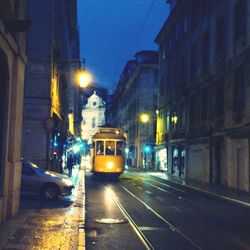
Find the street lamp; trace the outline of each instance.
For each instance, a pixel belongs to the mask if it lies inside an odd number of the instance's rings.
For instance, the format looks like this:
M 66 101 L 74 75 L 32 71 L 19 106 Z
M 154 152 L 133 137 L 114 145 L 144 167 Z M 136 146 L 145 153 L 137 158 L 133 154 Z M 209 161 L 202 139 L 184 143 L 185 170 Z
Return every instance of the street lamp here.
M 148 141 L 148 124 L 150 119 L 150 115 L 147 113 L 144 113 L 140 114 L 140 120 L 142 123 L 147 125 L 146 136 L 146 141 Z M 144 154 L 144 171 L 146 171 L 147 165 L 147 160 L 149 153 L 150 149 L 149 151 L 149 148 L 147 144 L 144 148 L 143 152 Z
M 176 114 L 177 113 L 174 113 L 171 119 L 172 122 L 174 126 L 174 128 L 176 128 L 178 120 L 178 118 Z
M 90 84 L 92 80 L 92 76 L 88 71 L 84 70 L 79 70 L 76 75 L 76 78 L 78 83 L 81 88 L 85 88 Z
M 149 121 L 149 114 L 145 113 L 142 113 L 140 116 L 140 121 L 143 123 L 148 123 Z

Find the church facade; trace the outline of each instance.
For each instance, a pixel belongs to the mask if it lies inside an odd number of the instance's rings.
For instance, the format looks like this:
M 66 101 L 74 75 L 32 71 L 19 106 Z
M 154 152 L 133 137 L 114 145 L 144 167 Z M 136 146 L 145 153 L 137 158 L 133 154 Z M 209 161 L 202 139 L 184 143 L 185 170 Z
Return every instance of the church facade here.
M 82 112 L 82 130 L 81 134 L 82 140 L 87 141 L 88 144 L 91 144 L 92 140 L 92 136 L 98 131 L 98 127 L 103 126 L 105 123 L 105 117 L 106 103 L 101 97 L 96 94 L 96 90 L 88 99 L 87 104 L 83 107 Z

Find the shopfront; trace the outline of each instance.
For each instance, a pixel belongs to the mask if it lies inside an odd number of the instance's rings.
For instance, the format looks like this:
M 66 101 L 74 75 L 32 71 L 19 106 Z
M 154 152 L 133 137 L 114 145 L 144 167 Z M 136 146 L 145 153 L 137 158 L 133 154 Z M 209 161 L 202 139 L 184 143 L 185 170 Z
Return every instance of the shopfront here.
M 179 177 L 184 177 L 185 159 L 185 149 L 184 145 L 172 145 L 172 159 L 171 174 L 172 174 Z
M 165 147 L 160 147 L 162 148 L 157 148 L 156 151 L 156 162 L 157 170 L 163 172 L 167 172 L 167 163 L 168 165 L 167 156 L 167 148 Z

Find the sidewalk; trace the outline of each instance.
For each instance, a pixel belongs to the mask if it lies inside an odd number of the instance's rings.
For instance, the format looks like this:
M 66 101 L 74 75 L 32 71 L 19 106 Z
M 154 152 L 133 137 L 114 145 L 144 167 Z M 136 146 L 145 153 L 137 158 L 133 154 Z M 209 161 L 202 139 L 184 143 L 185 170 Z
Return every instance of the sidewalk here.
M 235 203 L 249 207 L 250 207 L 250 194 L 246 193 L 247 192 L 237 191 L 221 186 L 213 184 L 205 184 L 199 183 L 192 181 L 185 181 L 178 178 L 174 176 L 172 176 L 166 173 L 158 172 L 146 172 L 146 174 L 162 179 L 166 180 L 176 185 L 180 185 L 186 188 L 205 193 L 210 196 L 211 196 L 224 199 Z
M 51 249 L 55 250 L 57 249 L 80 250 L 85 249 L 85 233 L 84 229 L 85 221 L 85 194 L 84 171 L 76 167 L 73 171 L 72 178 L 76 186 L 71 197 L 61 198 L 56 201 L 41 201 L 35 197 L 36 198 L 29 198 L 21 199 L 21 208 L 19 214 L 15 217 L 0 224 L 0 250 L 11 249 L 25 250 L 34 249 Z

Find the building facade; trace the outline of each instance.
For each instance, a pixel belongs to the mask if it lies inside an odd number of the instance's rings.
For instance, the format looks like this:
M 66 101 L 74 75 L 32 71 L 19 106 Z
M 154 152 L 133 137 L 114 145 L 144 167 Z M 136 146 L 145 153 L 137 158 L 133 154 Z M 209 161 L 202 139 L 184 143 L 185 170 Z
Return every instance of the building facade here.
M 171 12 L 156 39 L 160 47 L 159 88 L 159 116 L 162 120 L 159 129 L 161 143 L 167 145 L 168 151 L 168 172 L 179 177 L 210 183 L 216 183 L 227 187 L 249 192 L 250 188 L 249 158 L 250 112 L 250 2 L 246 0 L 194 1 L 178 0 L 180 1 L 168 1 L 171 5 Z
M 79 39 L 77 19 L 77 0 L 38 0 L 36 1 L 28 1 L 27 8 L 27 14 L 32 23 L 32 27 L 28 33 L 27 52 L 28 61 L 25 79 L 24 106 L 23 132 L 22 147 L 23 157 L 36 163 L 43 168 L 60 171 L 64 146 L 69 136 L 79 135 L 80 122 L 80 118 L 78 106 L 78 87 L 76 82 L 75 72 L 80 68 L 79 51 Z
M 155 51 L 141 51 L 135 54 L 135 59 L 127 62 L 120 77 L 117 87 L 112 99 L 112 124 L 123 129 L 126 133 L 127 139 L 126 162 L 128 166 L 142 168 L 154 168 L 155 155 L 153 150 L 155 145 L 156 123 L 157 90 L 158 68 L 158 53 Z M 141 120 L 141 114 L 148 116 L 148 120 L 143 123 Z
M 20 158 L 21 148 L 22 117 L 23 109 L 23 97 L 24 79 L 26 59 L 25 50 L 26 34 L 29 24 L 25 16 L 25 1 L 15 1 L 5 0 L 0 2 L 0 222 L 15 215 L 18 211 L 19 207 L 20 180 L 21 166 Z
M 93 135 L 98 132 L 98 128 L 104 125 L 105 125 L 105 118 L 106 104 L 102 97 L 97 95 L 95 90 L 94 93 L 88 98 L 87 103 L 83 108 L 82 111 L 82 129 L 81 136 L 82 140 L 86 141 L 88 143 L 86 144 L 91 144 Z

